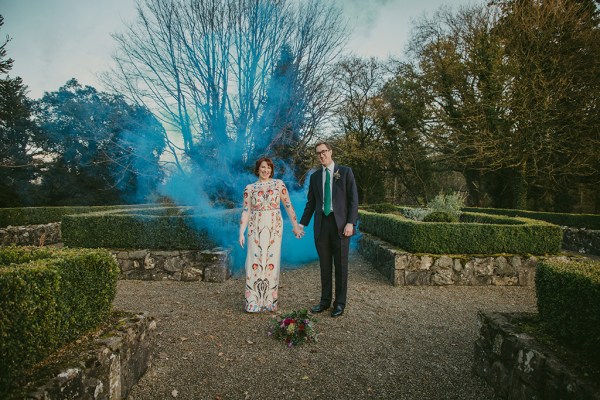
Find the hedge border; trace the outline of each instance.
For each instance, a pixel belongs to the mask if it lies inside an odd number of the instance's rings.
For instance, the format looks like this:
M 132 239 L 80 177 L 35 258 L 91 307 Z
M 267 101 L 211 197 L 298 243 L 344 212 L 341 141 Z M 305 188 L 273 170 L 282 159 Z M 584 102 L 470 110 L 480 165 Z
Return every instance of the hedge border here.
M 222 224 L 222 220 L 230 220 L 239 218 L 239 210 L 227 210 L 206 214 L 200 213 L 201 209 L 192 207 L 156 207 L 152 208 L 114 210 L 74 215 L 64 215 L 62 222 L 62 238 L 65 245 L 73 247 L 95 248 L 100 247 L 117 249 L 122 248 L 185 250 L 192 249 L 207 250 L 218 246 L 213 238 L 213 235 L 220 236 L 224 235 L 227 230 L 231 228 L 231 224 Z
M 83 214 L 92 212 L 133 208 L 152 207 L 156 207 L 156 204 L 139 204 L 137 205 L 92 206 L 69 206 L 47 207 L 31 207 L 9 208 L 0 208 L 0 228 L 11 226 L 20 226 L 27 225 L 44 224 L 61 221 L 62 217 L 66 215 Z
M 374 235 L 409 252 L 416 253 L 443 254 L 531 254 L 538 255 L 559 253 L 562 236 L 560 227 L 541 221 L 522 218 L 513 218 L 502 216 L 464 212 L 461 215 L 461 223 L 442 223 L 414 221 L 399 215 L 391 214 L 380 214 L 359 210 L 360 229 Z
M 565 226 L 581 228 L 585 228 L 593 230 L 600 230 L 600 215 L 592 214 L 552 213 L 554 212 L 540 212 L 523 210 L 509 209 L 486 208 L 472 207 L 466 207 L 461 210 L 468 212 L 474 212 L 495 215 L 505 215 L 511 217 L 520 217 L 544 221 L 550 223 L 561 226 Z

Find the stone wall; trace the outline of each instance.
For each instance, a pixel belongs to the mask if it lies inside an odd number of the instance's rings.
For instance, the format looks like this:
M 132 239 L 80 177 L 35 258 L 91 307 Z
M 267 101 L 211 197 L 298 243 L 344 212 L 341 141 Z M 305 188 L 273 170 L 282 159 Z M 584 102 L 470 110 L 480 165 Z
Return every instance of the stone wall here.
M 156 321 L 144 313 L 120 320 L 116 327 L 94 339 L 91 349 L 83 352 L 67 362 L 60 372 L 28 392 L 27 398 L 36 399 L 124 399 L 132 388 L 146 371 L 151 361 L 150 355 L 153 350 L 156 326 Z
M 40 246 L 58 243 L 62 241 L 61 234 L 61 223 L 59 222 L 45 224 L 22 226 L 11 226 L 0 228 L 0 245 L 5 246 L 11 245 L 28 246 Z
M 215 282 L 223 282 L 230 277 L 230 264 L 231 260 L 229 251 L 219 248 L 210 251 L 190 250 L 163 251 L 143 250 L 110 250 L 120 266 L 121 272 L 120 279 L 155 280 L 198 281 Z
M 444 255 L 412 254 L 398 248 L 369 234 L 363 234 L 359 240 L 359 252 L 396 286 L 409 285 L 503 285 L 534 286 L 535 272 L 535 266 L 542 257 L 513 255 L 483 256 L 459 255 Z
M 529 314 L 507 314 L 478 312 L 479 336 L 475 342 L 473 372 L 486 380 L 500 398 L 516 400 L 533 399 L 557 400 L 559 399 L 600 400 L 600 387 L 592 382 L 590 378 L 578 375 L 575 371 L 576 366 L 566 364 L 556 354 L 529 335 L 522 332 L 514 321 L 532 316 Z
M 600 230 L 592 230 L 584 228 L 578 228 L 562 227 L 563 231 L 562 249 L 576 251 L 583 254 L 587 254 L 600 255 Z
M 220 248 L 207 251 L 193 250 L 163 251 L 141 250 L 115 250 L 109 249 L 121 267 L 120 279 L 157 280 L 167 279 L 181 281 L 194 281 L 223 282 L 230 277 L 231 263 L 230 252 Z M 11 226 L 4 228 L 0 228 L 0 246 L 14 245 L 25 246 L 41 246 L 61 243 L 61 222 L 37 225 L 19 226 Z

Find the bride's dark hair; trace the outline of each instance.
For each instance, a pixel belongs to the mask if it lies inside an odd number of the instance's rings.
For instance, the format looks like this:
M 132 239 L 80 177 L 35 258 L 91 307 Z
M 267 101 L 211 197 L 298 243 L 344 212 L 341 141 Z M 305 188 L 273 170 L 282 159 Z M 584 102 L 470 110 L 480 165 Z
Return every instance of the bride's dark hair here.
M 260 157 L 256 162 L 254 170 L 254 174 L 259 177 L 259 169 L 262 162 L 266 162 L 269 167 L 271 168 L 271 172 L 269 177 L 272 178 L 274 174 L 274 164 L 272 160 L 270 158 L 266 157 Z

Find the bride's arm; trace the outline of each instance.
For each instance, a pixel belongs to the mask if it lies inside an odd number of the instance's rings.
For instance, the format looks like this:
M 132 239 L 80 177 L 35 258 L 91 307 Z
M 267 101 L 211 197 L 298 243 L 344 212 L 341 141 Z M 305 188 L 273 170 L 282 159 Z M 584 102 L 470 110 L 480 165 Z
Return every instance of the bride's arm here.
M 251 194 L 250 187 L 249 185 L 244 189 L 244 194 L 243 209 L 240 222 L 239 237 L 239 244 L 243 249 L 245 242 L 245 232 L 248 224 L 250 208 L 250 196 Z
M 289 218 L 293 225 L 293 231 L 297 238 L 301 234 L 302 230 L 298 224 L 297 218 L 290 198 L 289 193 L 283 181 L 279 181 L 279 189 L 281 196 L 281 201 L 287 213 Z

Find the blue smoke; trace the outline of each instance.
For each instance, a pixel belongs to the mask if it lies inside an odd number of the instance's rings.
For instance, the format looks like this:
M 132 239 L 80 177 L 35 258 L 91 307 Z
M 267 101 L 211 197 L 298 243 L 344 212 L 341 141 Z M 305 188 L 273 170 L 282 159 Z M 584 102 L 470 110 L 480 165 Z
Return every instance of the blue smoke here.
M 135 130 L 123 130 L 117 139 L 117 152 L 113 156 L 114 161 L 111 171 L 116 182 L 116 186 L 121 192 L 122 196 L 126 203 L 147 203 L 164 174 L 160 167 L 159 159 L 165 147 L 163 132 L 149 124 L 142 126 Z
M 232 269 L 234 273 L 243 272 L 247 249 L 241 249 L 238 243 L 239 224 L 245 186 L 257 180 L 248 168 L 254 165 L 254 160 L 263 155 L 277 154 L 282 158 L 292 159 L 291 149 L 299 142 L 306 113 L 305 90 L 299 78 L 299 67 L 290 46 L 283 45 L 280 51 L 278 62 L 272 72 L 267 90 L 260 102 L 261 107 L 256 119 L 245 125 L 235 126 L 234 121 L 228 121 L 224 114 L 215 114 L 212 121 L 205 121 L 193 130 L 200 133 L 194 142 L 190 136 L 184 143 L 185 151 L 184 168 L 169 176 L 158 192 L 182 206 L 192 206 L 195 210 L 191 219 L 195 228 L 205 230 L 217 245 L 232 251 L 233 264 Z M 318 259 L 311 224 L 305 228 L 305 237 L 296 240 L 292 232 L 292 225 L 285 210 L 281 207 L 284 224 L 281 254 L 281 269 L 292 269 Z M 282 159 L 272 158 L 276 166 L 274 178 L 283 180 L 287 187 L 296 215 L 299 220 L 306 204 L 308 179 L 303 188 L 295 179 L 292 168 Z M 246 128 L 254 133 L 249 141 L 240 140 Z M 257 93 L 248 93 L 244 95 L 253 96 Z
M 287 223 L 290 229 L 284 233 L 282 244 L 282 268 L 293 268 L 317 260 L 318 258 L 314 242 L 313 227 L 312 218 L 309 225 L 304 227 L 305 236 L 300 239 L 295 238 L 291 230 L 292 223 L 287 220 L 287 213 L 283 212 L 285 220 L 283 224 Z M 291 201 L 299 221 L 303 213 L 306 202 L 308 189 L 309 179 L 306 179 L 304 186 L 297 190 L 294 184 L 293 174 L 289 172 L 284 175 L 283 179 L 289 191 Z
M 238 243 L 239 222 L 241 218 L 243 199 L 243 192 L 246 185 L 256 181 L 256 176 L 240 168 L 237 174 L 231 172 L 225 166 L 219 170 L 198 170 L 195 174 L 189 173 L 179 173 L 171 176 L 169 180 L 161 187 L 161 193 L 168 196 L 177 204 L 183 206 L 192 206 L 195 210 L 191 219 L 196 229 L 206 230 L 217 245 L 231 251 L 232 263 L 232 274 L 237 275 L 242 274 L 245 266 L 246 248 L 242 249 Z M 281 270 L 294 269 L 318 260 L 313 233 L 313 218 L 305 229 L 305 236 L 297 240 L 292 231 L 292 225 L 283 206 L 281 210 L 284 221 L 284 229 L 281 252 Z M 301 186 L 297 183 L 291 170 L 286 164 L 279 160 L 274 160 L 276 164 L 276 171 L 284 171 L 280 174 L 275 174 L 274 178 L 283 180 L 287 187 L 298 220 L 302 217 L 307 198 L 309 179 Z M 213 189 L 206 184 L 225 185 L 237 189 L 238 201 L 233 209 L 219 205 L 215 205 L 208 195 Z M 357 232 L 350 242 L 351 249 L 355 249 L 361 233 Z M 219 176 L 219 171 L 226 176 Z M 218 217 L 207 218 L 214 215 Z
M 241 168 L 235 173 L 224 164 L 220 169 L 214 170 L 197 169 L 193 172 L 180 172 L 171 176 L 160 189 L 161 194 L 167 196 L 180 206 L 192 206 L 194 210 L 191 220 L 196 229 L 206 230 L 213 241 L 220 247 L 231 250 L 232 264 L 232 272 L 239 275 L 244 269 L 247 248 L 241 249 L 238 243 L 239 222 L 241 218 L 243 199 L 243 192 L 246 185 L 256 181 L 257 177 Z M 281 269 L 292 269 L 316 260 L 317 256 L 313 238 L 312 226 L 305 227 L 306 235 L 300 239 L 296 239 L 292 231 L 292 225 L 283 206 L 281 210 L 284 221 L 284 229 L 281 253 Z M 285 166 L 275 170 L 283 169 L 282 177 L 275 174 L 274 178 L 283 180 L 287 187 L 295 211 L 298 219 L 300 218 L 305 206 L 308 180 L 304 187 L 300 187 L 293 177 L 290 169 Z M 232 209 L 214 202 L 210 197 L 209 193 L 214 193 L 215 186 L 221 190 L 229 191 L 232 187 L 237 193 L 237 201 Z M 282 161 L 278 161 L 279 166 L 283 165 Z M 219 215 L 213 219 L 211 215 Z

